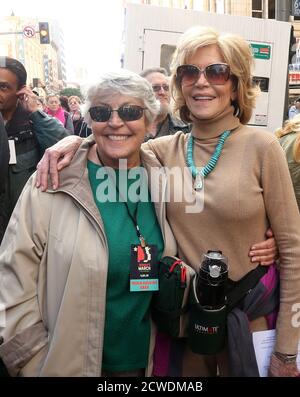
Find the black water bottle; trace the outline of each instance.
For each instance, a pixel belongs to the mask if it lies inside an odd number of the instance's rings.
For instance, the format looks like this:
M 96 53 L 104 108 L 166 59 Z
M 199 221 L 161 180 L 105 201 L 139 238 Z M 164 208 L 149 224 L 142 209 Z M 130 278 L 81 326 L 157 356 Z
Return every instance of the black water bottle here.
M 227 258 L 223 256 L 221 251 L 211 250 L 204 254 L 197 276 L 193 279 L 192 287 L 190 293 L 189 339 L 189 344 L 192 351 L 199 354 L 215 354 L 219 352 L 224 348 L 226 339 L 226 289 L 228 277 L 228 269 Z
M 217 310 L 222 308 L 226 303 L 226 288 L 228 277 L 228 270 L 227 259 L 222 255 L 222 251 L 210 250 L 205 255 L 204 253 L 202 262 L 197 279 L 197 285 L 196 290 L 199 303 L 205 310 Z

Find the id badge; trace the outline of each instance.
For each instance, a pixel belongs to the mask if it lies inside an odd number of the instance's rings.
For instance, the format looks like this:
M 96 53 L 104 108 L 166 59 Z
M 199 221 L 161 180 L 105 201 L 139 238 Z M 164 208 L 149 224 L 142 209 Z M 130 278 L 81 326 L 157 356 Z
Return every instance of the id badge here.
M 159 289 L 158 280 L 157 245 L 147 245 L 144 247 L 141 245 L 131 245 L 131 255 L 130 278 L 130 292 L 145 291 L 156 291 Z
M 16 164 L 17 162 L 16 156 L 15 141 L 11 139 L 9 141 L 8 139 L 9 147 L 10 155 L 9 164 Z

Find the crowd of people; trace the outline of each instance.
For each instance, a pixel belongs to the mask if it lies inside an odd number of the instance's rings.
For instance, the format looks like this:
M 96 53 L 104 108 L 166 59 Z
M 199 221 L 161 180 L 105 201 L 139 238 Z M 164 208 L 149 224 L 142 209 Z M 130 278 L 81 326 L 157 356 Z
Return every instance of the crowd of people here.
M 0 249 L 0 303 L 5 309 L 6 325 L 1 330 L 0 356 L 10 376 L 259 376 L 252 340 L 252 332 L 276 329 L 276 340 L 269 368 L 269 376 L 299 376 L 296 362 L 300 328 L 293 322 L 294 307 L 300 300 L 300 224 L 299 211 L 283 147 L 296 166 L 298 158 L 298 131 L 294 124 L 280 133 L 280 142 L 274 134 L 248 126 L 259 90 L 252 82 L 253 59 L 248 43 L 235 34 L 221 34 L 210 28 L 195 26 L 182 35 L 173 57 L 170 78 L 162 67 L 145 70 L 139 75 L 127 70 L 103 73 L 87 92 L 84 118 L 81 113 L 80 99 L 74 96 L 67 99 L 70 110 L 67 116 L 55 94 L 48 99 L 48 115 L 39 109 L 35 96 L 26 86 L 26 71 L 18 61 L 7 59 L 0 64 L 0 108 L 4 121 L 0 126 L 4 137 L 1 202 L 8 192 L 14 197 L 2 227 L 6 230 Z M 230 279 L 236 285 L 250 275 L 262 272 L 256 283 L 227 315 L 227 344 L 218 354 L 203 355 L 191 350 L 188 337 L 174 339 L 152 322 L 151 308 L 160 261 L 166 256 L 180 258 L 197 273 L 202 254 L 216 247 L 228 258 Z M 21 117 L 31 128 L 23 148 L 20 144 L 21 131 L 8 128 L 16 114 L 22 110 Z M 34 161 L 19 180 L 15 169 L 23 169 L 23 157 L 35 149 Z M 16 160 L 8 165 L 8 149 L 5 133 L 15 142 Z M 69 116 L 77 133 L 65 138 Z M 148 278 L 152 288 L 134 289 Z M 49 129 L 56 144 L 50 149 Z M 13 176 L 16 180 L 14 187 L 6 188 Z M 174 101 L 174 115 L 170 107 L 170 93 Z M 177 171 L 176 178 L 169 177 L 173 170 Z M 30 176 L 38 164 L 38 173 Z M 10 67 L 10 61 L 18 70 Z
M 69 134 L 62 124 L 54 118 L 50 117 L 44 112 L 40 108 L 35 95 L 26 85 L 27 75 L 25 68 L 19 61 L 8 57 L 0 57 L 0 109 L 3 120 L 1 122 L 3 131 L 1 135 L 4 140 L 10 144 L 10 155 L 9 166 L 7 162 L 8 156 L 1 154 L 1 162 L 5 161 L 1 171 L 5 173 L 5 178 L 2 179 L 0 202 L 1 225 L 0 226 L 0 243 L 2 238 L 10 217 L 23 188 L 30 176 L 36 169 L 38 163 L 46 148 L 47 148 Z M 1 146 L 2 150 L 7 151 L 7 144 Z

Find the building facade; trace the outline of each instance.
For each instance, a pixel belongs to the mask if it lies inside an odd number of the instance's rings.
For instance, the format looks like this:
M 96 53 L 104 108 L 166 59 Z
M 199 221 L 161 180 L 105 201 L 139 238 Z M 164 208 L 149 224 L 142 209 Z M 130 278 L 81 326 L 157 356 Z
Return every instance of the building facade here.
M 191 10 L 195 10 L 203 12 L 208 12 L 241 16 L 245 16 L 257 18 L 276 19 L 276 0 L 194 0 L 125 0 L 124 3 L 133 3 L 156 6 L 169 7 Z M 294 28 L 294 34 L 296 38 L 296 43 L 293 45 L 296 52 L 292 62 L 289 66 L 289 79 L 290 85 L 300 85 L 300 16 L 295 16 L 290 15 L 289 20 L 292 24 Z
M 40 44 L 39 21 L 33 18 L 23 18 L 12 15 L 12 16 L 1 18 L 0 23 L 1 28 L 0 33 L 0 54 L 8 56 L 17 59 L 24 64 L 27 71 L 27 84 L 32 87 L 36 86 L 39 80 L 38 86 L 45 86 L 46 92 L 57 92 L 65 87 L 66 78 L 64 56 L 64 49 L 63 45 L 62 34 L 56 23 L 49 23 L 50 27 L 50 44 Z
M 210 12 L 242 16 L 248 16 L 266 18 L 275 18 L 275 0 L 203 0 L 129 0 L 126 2 L 148 5 L 168 7 L 187 9 L 195 10 L 205 12 Z

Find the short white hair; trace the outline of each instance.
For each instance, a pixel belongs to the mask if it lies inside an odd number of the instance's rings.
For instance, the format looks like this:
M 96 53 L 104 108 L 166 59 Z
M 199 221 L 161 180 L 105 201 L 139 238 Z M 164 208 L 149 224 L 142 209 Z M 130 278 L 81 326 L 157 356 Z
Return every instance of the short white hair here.
M 119 71 L 107 72 L 101 75 L 98 83 L 93 85 L 88 89 L 84 112 L 85 120 L 90 127 L 91 123 L 91 118 L 89 112 L 90 107 L 94 105 L 96 101 L 104 97 L 104 96 L 117 94 L 124 95 L 138 99 L 142 101 L 143 105 L 146 109 L 144 113 L 147 123 L 152 123 L 155 119 L 159 111 L 160 105 L 154 94 L 151 84 L 144 78 L 135 73 L 125 69 L 120 69 Z

